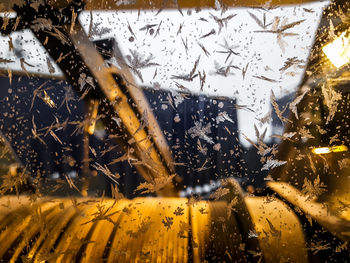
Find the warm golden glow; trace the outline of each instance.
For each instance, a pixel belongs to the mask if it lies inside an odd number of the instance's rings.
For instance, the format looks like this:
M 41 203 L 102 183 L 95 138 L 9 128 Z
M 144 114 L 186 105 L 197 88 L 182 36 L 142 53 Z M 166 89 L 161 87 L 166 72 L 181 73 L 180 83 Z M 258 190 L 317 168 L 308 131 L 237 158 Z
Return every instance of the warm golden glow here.
M 340 37 L 337 38 L 332 42 L 323 47 L 322 49 L 325 54 L 335 67 L 339 68 L 344 65 L 350 62 L 350 43 L 349 38 L 345 36 L 345 32 L 343 32 Z
M 348 150 L 347 146 L 343 145 L 339 145 L 341 146 L 336 146 L 332 147 L 332 152 L 339 152 L 348 151 Z
M 328 147 L 322 147 L 318 148 L 315 148 L 311 151 L 315 154 L 326 154 L 331 152 L 331 149 Z
M 325 147 L 321 147 L 312 149 L 312 152 L 315 154 L 327 154 L 333 152 L 341 152 L 348 151 L 348 150 L 347 146 L 343 145 L 339 145 L 341 146 Z
M 96 123 L 97 114 L 98 114 L 99 101 L 95 100 L 91 101 L 90 102 L 90 116 L 88 124 L 86 128 L 88 133 L 91 135 L 94 134 Z
M 56 106 L 56 105 L 52 99 L 50 97 L 44 89 L 44 99 L 43 97 L 44 102 L 52 108 L 55 108 Z
M 91 119 L 89 122 L 89 124 L 87 128 L 88 135 L 89 133 L 90 135 L 94 134 L 96 121 L 95 119 Z

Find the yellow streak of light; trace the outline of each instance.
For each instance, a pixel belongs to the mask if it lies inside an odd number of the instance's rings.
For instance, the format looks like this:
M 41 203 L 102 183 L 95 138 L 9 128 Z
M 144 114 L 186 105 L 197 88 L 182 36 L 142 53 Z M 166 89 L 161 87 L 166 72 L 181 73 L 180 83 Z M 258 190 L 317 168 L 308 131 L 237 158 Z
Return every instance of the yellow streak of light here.
M 348 151 L 348 150 L 347 146 L 343 145 L 339 145 L 341 146 L 325 147 L 321 147 L 312 149 L 312 151 L 313 153 L 318 155 L 323 154 L 327 154 L 333 152 L 341 152 Z

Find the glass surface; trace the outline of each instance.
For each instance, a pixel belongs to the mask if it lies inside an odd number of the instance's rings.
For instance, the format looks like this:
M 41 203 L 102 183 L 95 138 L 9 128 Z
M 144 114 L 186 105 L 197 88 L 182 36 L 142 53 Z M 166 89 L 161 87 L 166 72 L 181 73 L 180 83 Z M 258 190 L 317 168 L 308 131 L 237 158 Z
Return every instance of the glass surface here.
M 213 255 L 225 254 L 215 242 L 202 250 L 202 240 L 211 240 L 205 233 L 214 233 L 212 239 L 223 237 L 238 243 L 222 241 L 225 246 L 233 246 L 227 258 L 241 258 L 241 250 L 255 258 L 275 258 L 272 252 L 278 245 L 273 239 L 290 242 L 291 230 L 283 230 L 282 224 L 295 224 L 295 247 L 285 250 L 290 261 L 300 245 L 310 261 L 325 256 L 326 260 L 339 260 L 347 250 L 350 195 L 349 117 L 348 30 L 348 3 L 320 1 L 299 5 L 246 7 L 228 7 L 215 0 L 216 8 L 83 10 L 79 1 L 70 1 L 72 9 L 64 9 L 66 2 L 15 1 L 14 12 L 2 12 L 0 19 L 0 200 L 8 200 L 8 209 L 16 208 L 15 194 L 30 208 L 38 200 L 59 200 L 58 211 L 82 205 L 89 210 L 89 197 L 94 203 L 95 213 L 80 227 L 92 222 L 94 226 L 85 237 L 87 243 L 93 235 L 105 242 L 97 220 L 110 221 L 110 247 L 99 256 L 106 258 L 119 224 L 125 227 L 127 237 L 142 242 L 144 234 L 155 225 L 163 227 L 169 251 L 181 243 L 184 251 L 196 251 L 188 257 L 216 260 Z M 136 259 L 165 261 L 158 249 L 142 252 Z M 54 226 L 67 225 L 79 216 L 66 213 Z M 258 241 L 263 252 L 250 253 L 250 238 Z M 93 255 L 93 245 L 85 245 L 73 253 Z M 175 225 L 181 230 L 175 237 L 182 241 L 177 243 L 168 236 Z M 152 222 L 158 203 L 162 207 L 158 221 Z M 114 221 L 120 211 L 131 223 L 124 226 L 121 217 Z M 34 236 L 28 247 L 36 253 L 34 248 L 40 238 Z M 18 252 L 4 252 L 0 251 L 0 257 L 13 256 Z M 0 209 L 0 226 L 7 226 L 1 220 L 6 213 Z M 233 238 L 233 229 L 239 232 L 242 240 Z M 126 6 L 130 1 L 114 1 L 116 5 Z M 8 234 L 0 227 L 0 241 Z M 64 251 L 58 240 L 54 249 Z M 0 3 L 0 11 L 8 6 Z M 7 32 L 10 27 L 15 28 L 14 32 Z M 133 260 L 118 250 L 126 259 Z

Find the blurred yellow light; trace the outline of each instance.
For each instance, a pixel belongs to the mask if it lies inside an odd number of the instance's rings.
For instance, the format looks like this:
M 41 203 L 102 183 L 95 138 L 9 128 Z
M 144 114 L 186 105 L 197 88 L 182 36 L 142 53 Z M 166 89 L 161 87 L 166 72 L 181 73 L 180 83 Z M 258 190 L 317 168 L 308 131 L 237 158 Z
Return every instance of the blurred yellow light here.
M 325 154 L 333 152 L 341 152 L 348 151 L 348 150 L 347 146 L 343 145 L 339 145 L 341 146 L 325 147 L 316 148 L 312 149 L 312 152 L 315 154 Z
M 44 99 L 43 97 L 44 102 L 52 108 L 55 108 L 56 106 L 56 105 L 52 99 L 50 97 L 44 89 Z
M 331 152 L 331 149 L 328 147 L 321 147 L 319 148 L 314 148 L 312 151 L 313 153 L 318 154 L 326 154 Z
M 348 151 L 348 150 L 347 146 L 343 145 L 339 145 L 341 146 L 336 146 L 332 147 L 332 152 L 339 152 Z
M 90 135 L 94 134 L 95 129 L 95 125 L 96 121 L 94 120 L 90 120 L 87 130 L 88 134 L 90 134 Z
M 345 36 L 345 32 L 343 32 L 340 37 L 339 37 L 332 42 L 323 47 L 322 49 L 325 54 L 335 67 L 339 68 L 344 65 L 348 63 L 350 60 L 350 42 L 349 38 Z
M 96 124 L 96 120 L 98 112 L 99 102 L 98 100 L 94 100 L 90 101 L 89 109 L 90 111 L 90 117 L 87 124 L 86 130 L 90 135 L 94 134 Z

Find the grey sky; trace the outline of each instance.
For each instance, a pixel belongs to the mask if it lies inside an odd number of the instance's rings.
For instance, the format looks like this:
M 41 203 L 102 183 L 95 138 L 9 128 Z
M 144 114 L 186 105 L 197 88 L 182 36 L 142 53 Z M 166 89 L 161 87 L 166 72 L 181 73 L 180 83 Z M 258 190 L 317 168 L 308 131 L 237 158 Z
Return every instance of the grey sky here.
M 284 72 L 280 70 L 288 58 L 295 57 L 306 62 L 323 7 L 328 3 L 323 2 L 293 7 L 286 7 L 269 10 L 237 8 L 228 10 L 224 13 L 214 10 L 203 10 L 197 13 L 193 10 L 182 10 L 183 15 L 178 11 L 163 11 L 156 15 L 156 11 L 141 12 L 139 17 L 137 11 L 107 12 L 93 12 L 94 34 L 92 39 L 115 37 L 125 56 L 130 55 L 130 50 L 135 51 L 145 57 L 154 56 L 152 61 L 160 65 L 140 70 L 143 80 L 143 84 L 138 76 L 134 76 L 140 85 L 159 86 L 165 89 L 178 90 L 175 84 L 180 84 L 194 93 L 199 93 L 201 85 L 198 76 L 192 82 L 174 79 L 173 75 L 187 75 L 191 70 L 196 60 L 200 57 L 199 63 L 196 71 L 205 72 L 207 76 L 202 92 L 209 95 L 235 97 L 239 105 L 247 105 L 252 112 L 245 110 L 238 110 L 239 131 L 254 140 L 254 123 L 261 129 L 265 128 L 256 119 L 264 116 L 271 110 L 270 99 L 271 89 L 275 93 L 277 98 L 294 92 L 304 71 L 302 67 L 293 66 Z M 36 67 L 27 70 L 48 73 L 45 52 L 33 38 L 28 31 L 24 34 L 11 34 L 15 45 L 24 50 L 25 60 Z M 265 12 L 267 30 L 279 21 L 278 26 L 306 19 L 302 23 L 285 32 L 298 34 L 296 35 L 283 37 L 282 42 L 278 43 L 276 34 L 257 32 L 263 30 L 248 12 L 254 15 L 262 21 Z M 0 37 L 0 56 L 15 60 L 14 54 L 8 50 L 8 37 Z M 80 18 L 86 30 L 89 31 L 90 19 L 90 12 L 85 12 Z M 222 28 L 216 23 L 214 17 L 224 18 L 232 15 L 235 16 L 224 23 Z M 228 54 L 222 52 L 226 43 L 237 54 L 233 54 L 227 59 Z M 16 62 L 0 66 L 20 70 L 20 62 Z M 227 76 L 223 76 L 216 73 L 221 66 L 224 72 L 228 65 L 234 66 L 227 72 Z M 244 79 L 240 70 L 248 65 Z M 248 142 L 241 137 L 241 142 L 248 147 Z M 136 37 L 131 34 L 128 25 L 130 25 Z M 216 32 L 206 37 L 200 38 L 212 31 Z M 200 44 L 210 53 L 205 54 Z M 186 53 L 184 42 L 188 48 Z M 57 67 L 55 74 L 59 74 Z M 157 73 L 153 80 L 156 69 Z

